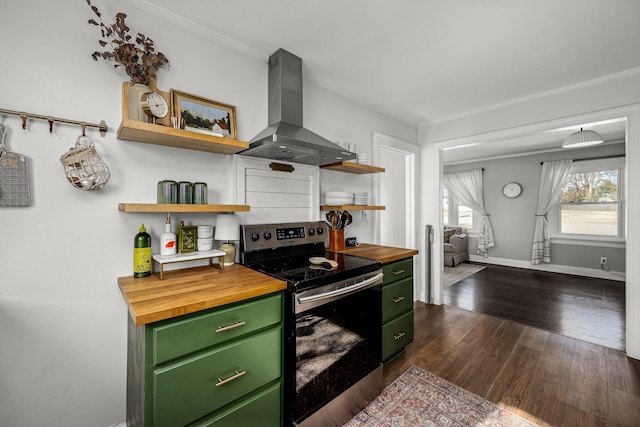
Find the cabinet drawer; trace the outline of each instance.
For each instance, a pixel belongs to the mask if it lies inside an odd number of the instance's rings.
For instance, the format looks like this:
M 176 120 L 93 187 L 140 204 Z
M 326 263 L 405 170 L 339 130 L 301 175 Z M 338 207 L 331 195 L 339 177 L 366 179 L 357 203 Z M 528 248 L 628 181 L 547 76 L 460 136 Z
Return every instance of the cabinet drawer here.
M 282 292 L 269 297 L 221 309 L 213 309 L 207 313 L 177 321 L 173 320 L 162 325 L 154 326 L 152 334 L 154 352 L 153 353 L 153 362 L 154 366 L 207 347 L 223 343 L 229 340 L 274 324 L 280 323 L 282 319 Z
M 383 287 L 382 292 L 382 321 L 385 322 L 401 313 L 412 309 L 413 303 L 413 282 L 412 278 L 407 278 Z
M 383 265 L 384 281 L 384 285 L 392 283 L 412 276 L 413 272 L 413 261 L 410 257 L 410 259 L 403 260 Z
M 162 368 L 155 369 L 153 373 L 153 425 L 157 427 L 183 425 L 192 422 L 281 377 L 282 328 L 278 326 L 249 337 L 218 347 L 213 350 L 180 361 Z
M 400 351 L 413 340 L 414 329 L 413 312 L 412 311 L 384 325 L 383 324 L 382 333 L 383 360 L 387 359 L 391 356 Z
M 261 391 L 207 419 L 202 423 L 197 423 L 192 427 L 282 427 L 281 403 L 281 384 L 278 382 Z

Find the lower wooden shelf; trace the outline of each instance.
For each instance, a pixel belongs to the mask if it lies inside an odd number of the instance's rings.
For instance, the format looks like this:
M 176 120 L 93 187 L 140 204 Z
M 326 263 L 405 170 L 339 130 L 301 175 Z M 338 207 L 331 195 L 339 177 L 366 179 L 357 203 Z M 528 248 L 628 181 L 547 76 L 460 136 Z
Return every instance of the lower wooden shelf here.
M 227 205 L 205 204 L 165 204 L 143 203 L 119 203 L 118 208 L 119 211 L 133 213 L 178 213 L 193 212 L 211 212 L 215 213 L 230 212 L 247 212 L 250 210 L 250 206 L 246 205 Z
M 342 205 L 340 206 L 320 206 L 320 210 L 324 211 L 329 210 L 346 210 L 350 211 L 365 210 L 384 210 L 387 208 L 384 206 L 380 206 L 358 205 Z

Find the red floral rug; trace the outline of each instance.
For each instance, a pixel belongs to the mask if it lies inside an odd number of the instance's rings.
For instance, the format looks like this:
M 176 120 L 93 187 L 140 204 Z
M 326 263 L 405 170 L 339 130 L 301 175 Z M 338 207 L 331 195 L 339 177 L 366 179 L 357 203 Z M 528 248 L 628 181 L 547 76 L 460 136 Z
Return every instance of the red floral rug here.
M 456 386 L 431 373 L 413 365 L 390 385 L 363 410 L 344 426 L 349 427 L 378 427 L 457 426 L 533 427 L 538 426 L 482 398 Z

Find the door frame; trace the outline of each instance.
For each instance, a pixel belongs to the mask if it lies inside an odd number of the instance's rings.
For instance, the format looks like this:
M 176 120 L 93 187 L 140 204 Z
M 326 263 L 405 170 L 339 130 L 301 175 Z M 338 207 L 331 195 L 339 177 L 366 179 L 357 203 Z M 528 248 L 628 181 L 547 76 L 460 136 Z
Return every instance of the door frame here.
M 417 244 L 420 240 L 417 234 L 417 220 L 419 216 L 418 208 L 419 204 L 419 193 L 417 187 L 417 178 L 419 169 L 420 147 L 414 144 L 374 130 L 372 134 L 373 148 L 372 159 L 374 164 L 381 165 L 382 149 L 394 151 L 405 156 L 405 179 L 406 203 L 405 234 L 409 242 L 408 246 L 412 249 L 418 249 Z M 422 250 L 415 258 L 413 263 L 414 285 L 414 296 L 423 301 L 424 286 L 420 286 L 420 269 Z M 374 204 L 379 203 L 381 199 L 381 174 L 373 174 L 373 184 L 374 192 L 373 196 Z M 373 241 L 376 245 L 380 243 L 381 220 L 379 212 L 374 211 Z

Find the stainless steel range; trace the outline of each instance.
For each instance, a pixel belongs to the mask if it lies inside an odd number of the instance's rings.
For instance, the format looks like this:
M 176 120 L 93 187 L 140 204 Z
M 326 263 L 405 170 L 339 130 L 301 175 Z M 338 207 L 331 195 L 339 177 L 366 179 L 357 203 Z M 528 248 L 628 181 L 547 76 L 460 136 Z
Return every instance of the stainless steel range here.
M 328 233 L 324 221 L 241 226 L 240 249 L 240 262 L 245 266 L 286 281 L 284 386 L 285 390 L 285 425 L 310 427 L 317 426 L 341 426 L 356 414 L 381 392 L 383 385 L 381 354 L 382 307 L 381 286 L 383 277 L 381 263 L 370 259 L 327 251 Z

